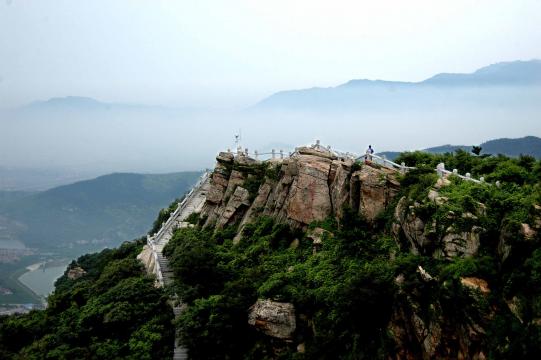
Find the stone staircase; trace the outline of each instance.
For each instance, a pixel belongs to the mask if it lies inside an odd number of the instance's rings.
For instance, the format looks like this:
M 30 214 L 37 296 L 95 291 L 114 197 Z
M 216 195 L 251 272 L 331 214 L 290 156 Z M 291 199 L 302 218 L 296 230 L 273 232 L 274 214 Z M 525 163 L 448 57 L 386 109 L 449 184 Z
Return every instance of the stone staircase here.
M 201 179 L 175 211 L 172 215 L 162 226 L 158 233 L 151 237 L 147 238 L 148 245 L 152 248 L 156 256 L 158 266 L 156 267 L 157 277 L 161 286 L 166 286 L 172 284 L 174 280 L 174 275 L 169 265 L 169 260 L 163 255 L 163 249 L 172 237 L 175 229 L 187 227 L 190 225 L 185 220 L 188 216 L 194 212 L 200 212 L 206 200 L 206 194 L 210 186 L 210 177 L 206 172 Z M 183 347 L 179 344 L 178 335 L 175 339 L 173 359 L 188 359 L 187 349 Z M 170 302 L 175 316 L 175 321 L 179 317 L 185 307 L 185 304 L 178 304 L 177 298 L 173 297 Z

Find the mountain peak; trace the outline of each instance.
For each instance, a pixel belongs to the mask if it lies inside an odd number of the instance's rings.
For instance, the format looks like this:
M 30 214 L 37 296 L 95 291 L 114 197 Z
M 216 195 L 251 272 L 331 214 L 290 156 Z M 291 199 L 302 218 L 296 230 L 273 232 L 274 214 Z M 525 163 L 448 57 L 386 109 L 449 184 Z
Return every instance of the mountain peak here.
M 489 65 L 481 68 L 472 73 L 440 73 L 419 83 L 424 84 L 446 86 L 450 85 L 455 86 L 489 86 L 530 85 L 541 84 L 541 60 L 534 59 L 527 61 L 520 61 L 501 62 Z
M 58 109 L 62 108 L 67 109 L 83 109 L 87 110 L 96 109 L 102 109 L 110 107 L 110 104 L 104 103 L 97 100 L 93 98 L 88 97 L 76 96 L 68 96 L 64 97 L 54 97 L 47 100 L 41 101 L 36 101 L 29 104 L 24 108 L 31 109 Z

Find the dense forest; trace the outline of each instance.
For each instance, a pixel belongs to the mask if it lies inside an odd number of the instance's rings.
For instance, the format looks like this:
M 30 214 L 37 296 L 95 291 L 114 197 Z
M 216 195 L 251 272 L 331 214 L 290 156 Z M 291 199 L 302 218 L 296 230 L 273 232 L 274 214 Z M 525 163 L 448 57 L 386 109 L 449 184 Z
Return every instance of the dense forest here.
M 409 311 L 427 324 L 439 324 L 437 329 L 426 329 L 441 335 L 443 345 L 431 357 L 452 357 L 457 347 L 465 346 L 472 356 L 478 352 L 491 359 L 539 358 L 541 351 L 541 249 L 539 232 L 522 233 L 523 224 L 535 224 L 540 221 L 541 185 L 541 163 L 532 157 L 478 156 L 461 150 L 454 153 L 435 155 L 419 152 L 402 154 L 398 160 L 417 168 L 400 177 L 400 192 L 391 205 L 373 222 L 368 222 L 354 210 L 344 209 L 342 218 L 312 223 L 306 231 L 291 228 L 268 217 L 261 217 L 243 228 L 243 239 L 236 245 L 233 240 L 239 229 L 235 224 L 218 230 L 198 226 L 178 231 L 164 250 L 171 260 L 176 276 L 175 292 L 189 305 L 176 324 L 193 359 L 281 358 L 286 359 L 354 359 L 399 358 L 406 353 L 421 358 L 422 352 L 415 343 L 400 343 L 396 330 L 409 328 L 398 315 Z M 400 200 L 432 229 L 424 229 L 426 235 L 441 236 L 452 226 L 459 233 L 479 228 L 480 247 L 474 256 L 461 255 L 445 256 L 435 251 L 437 244 L 429 244 L 415 250 L 400 231 L 392 230 Z M 291 339 L 284 340 L 266 336 L 247 323 L 248 310 L 259 298 L 294 304 L 298 324 Z M 450 176 L 448 184 L 438 190 L 441 201 L 433 201 L 427 196 L 439 179 L 433 169 L 440 162 L 476 177 L 484 176 L 486 183 L 478 184 Z M 322 243 L 317 249 L 309 235 L 317 228 L 324 229 Z
M 142 265 L 136 257 L 143 247 L 144 239 L 123 243 L 119 248 L 82 256 L 72 263 L 61 278 L 56 281 L 54 293 L 48 298 L 48 306 L 46 310 L 36 310 L 24 315 L 14 315 L 7 317 L 0 317 L 0 359 L 163 359 L 172 357 L 172 348 L 174 333 L 172 326 L 173 313 L 167 302 L 167 297 L 162 290 L 155 287 L 153 278 L 147 275 Z
M 48 309 L 27 314 L 0 318 L 0 357 L 8 359 L 60 359 L 171 358 L 175 328 L 192 359 L 325 359 L 454 358 L 458 352 L 467 357 L 538 359 L 541 353 L 541 162 L 532 157 L 481 156 L 461 150 L 448 154 L 402 153 L 397 161 L 417 168 L 398 176 L 400 188 L 393 201 L 371 222 L 352 208 L 344 207 L 339 215 L 299 228 L 269 216 L 259 216 L 241 227 L 238 222 L 221 227 L 204 225 L 206 220 L 193 213 L 188 219 L 194 226 L 177 230 L 164 251 L 175 274 L 175 283 L 164 290 L 154 288 L 154 279 L 146 275 L 136 257 L 143 247 L 143 240 L 125 243 L 120 248 L 83 256 L 71 264 L 48 300 Z M 270 336 L 248 322 L 250 310 L 260 298 L 294 306 L 296 325 L 290 336 L 281 338 Z M 263 181 L 276 181 L 280 174 L 275 171 L 262 172 L 256 167 L 257 176 L 245 181 L 252 201 Z M 484 183 L 465 181 L 453 175 L 443 180 L 433 170 L 439 162 L 475 178 L 484 177 Z M 472 253 L 464 243 L 444 249 L 441 242 L 451 233 L 478 243 Z M 167 303 L 167 294 L 174 294 L 188 306 L 173 325 L 173 314 Z M 410 224 L 426 224 L 412 241 Z M 172 206 L 160 213 L 153 232 L 172 210 Z M 354 169 L 363 168 L 364 164 L 354 164 Z

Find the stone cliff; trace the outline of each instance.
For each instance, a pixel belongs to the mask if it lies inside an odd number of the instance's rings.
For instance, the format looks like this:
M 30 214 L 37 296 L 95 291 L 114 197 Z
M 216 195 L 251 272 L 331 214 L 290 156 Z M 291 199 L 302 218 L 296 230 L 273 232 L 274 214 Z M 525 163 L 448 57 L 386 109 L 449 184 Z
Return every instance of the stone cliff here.
M 211 181 L 211 186 L 201 216 L 205 221 L 204 226 L 221 228 L 227 225 L 239 223 L 241 227 L 257 216 L 266 215 L 295 227 L 303 228 L 312 222 L 324 220 L 331 215 L 339 219 L 345 206 L 355 209 L 369 221 L 373 221 L 379 213 L 387 207 L 398 192 L 399 186 L 395 171 L 373 164 L 356 165 L 351 159 L 340 158 L 326 150 L 301 146 L 291 158 L 273 160 L 264 164 L 243 156 L 234 156 L 230 153 L 220 153 L 217 157 L 217 163 Z
M 232 243 L 243 242 L 243 228 L 262 216 L 269 216 L 276 222 L 304 231 L 304 235 L 291 241 L 289 248 L 297 248 L 302 241 L 310 240 L 314 256 L 318 255 L 323 243 L 335 234 L 319 227 L 310 226 L 313 222 L 334 218 L 339 225 L 347 208 L 361 215 L 372 232 L 366 239 L 376 239 L 376 231 L 397 244 L 394 250 L 389 250 L 386 259 L 393 262 L 397 251 L 410 256 L 418 262 L 437 265 L 431 269 L 446 269 L 447 265 L 453 263 L 446 271 L 466 271 L 460 267 L 472 266 L 467 260 L 482 256 L 482 242 L 488 231 L 485 227 L 492 226 L 492 238 L 496 232 L 497 243 L 498 267 L 513 255 L 513 242 L 522 241 L 528 245 L 535 242 L 541 232 L 541 207 L 534 205 L 530 223 L 523 223 L 517 228 L 506 223 L 493 224 L 489 221 L 487 205 L 474 200 L 450 199 L 446 191 L 453 183 L 447 175 L 437 178 L 431 169 L 427 169 L 430 180 L 423 189 L 414 196 L 400 188 L 401 175 L 398 171 L 367 161 L 360 163 L 319 147 L 299 147 L 291 157 L 261 162 L 246 156 L 223 152 L 219 154 L 204 201 L 199 210 L 199 224 L 203 229 L 218 230 L 235 225 L 236 233 Z M 442 279 L 428 267 L 416 266 L 411 269 L 400 265 L 393 287 L 395 291 L 386 330 L 395 346 L 389 358 L 400 359 L 462 358 L 483 359 L 487 357 L 486 338 L 490 322 L 497 311 L 510 311 L 522 324 L 524 311 L 520 298 L 511 294 L 495 302 L 493 282 L 482 276 L 461 275 Z M 295 342 L 298 323 L 309 324 L 311 320 L 296 313 L 295 305 L 275 298 L 260 299 L 247 310 L 247 323 L 267 336 L 291 344 Z M 153 260 L 148 253 L 140 255 L 150 266 L 154 266 Z M 297 352 L 305 352 L 305 343 L 298 342 Z M 448 300 L 452 298 L 464 301 L 460 305 Z M 380 220 L 384 213 L 386 228 Z M 497 307 L 506 304 L 504 310 Z

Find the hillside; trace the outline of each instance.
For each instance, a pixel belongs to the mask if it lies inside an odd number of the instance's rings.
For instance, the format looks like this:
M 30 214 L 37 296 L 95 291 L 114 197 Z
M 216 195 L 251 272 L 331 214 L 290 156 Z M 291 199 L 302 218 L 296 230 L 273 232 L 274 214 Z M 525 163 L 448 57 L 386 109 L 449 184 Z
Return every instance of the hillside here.
M 144 239 L 123 245 L 120 249 L 84 256 L 73 262 L 51 296 L 47 310 L 0 319 L 0 354 L 7 359 L 44 354 L 50 356 L 116 358 L 142 355 L 152 350 L 158 358 L 172 356 L 174 328 L 191 359 L 255 358 L 274 359 L 437 359 L 444 358 L 535 359 L 541 351 L 541 273 L 541 161 L 530 158 L 481 157 L 462 152 L 454 154 L 402 153 L 397 160 L 413 167 L 406 172 L 369 162 L 359 162 L 339 156 L 323 147 L 299 147 L 292 157 L 263 162 L 227 152 L 220 153 L 200 206 L 175 230 L 163 251 L 174 277 L 163 291 L 152 286 L 157 263 Z M 484 182 L 468 181 L 453 175 L 440 176 L 433 170 L 441 162 L 463 174 L 469 172 L 474 180 L 484 176 Z M 167 293 L 180 302 L 178 319 L 172 324 L 172 312 L 164 307 Z M 134 257 L 137 252 L 150 276 L 144 276 Z M 6 340 L 20 333 L 15 342 Z
M 107 246 L 114 246 L 125 240 L 145 233 L 150 229 L 152 221 L 160 209 L 167 206 L 171 201 L 186 192 L 199 176 L 200 172 L 183 172 L 170 174 L 154 175 L 130 174 L 121 173 L 102 176 L 92 180 L 82 181 L 22 197 L 0 205 L 0 215 L 23 225 L 24 230 L 18 229 L 18 238 L 30 247 L 58 249 L 69 247 L 92 249 L 97 249 Z
M 397 359 L 412 358 L 533 358 L 541 350 L 538 271 L 540 267 L 541 203 L 541 162 L 530 158 L 480 157 L 463 152 L 455 154 L 404 153 L 397 160 L 418 168 L 405 174 L 373 163 L 357 163 L 337 156 L 323 148 L 301 148 L 289 159 L 260 163 L 246 157 L 223 153 L 219 155 L 202 211 L 190 220 L 196 226 L 179 229 L 164 249 L 175 276 L 174 290 L 189 307 L 181 315 L 178 324 L 182 342 L 193 359 L 252 358 L 318 359 L 383 358 Z M 486 182 L 477 183 L 450 176 L 439 178 L 434 169 L 439 162 L 475 178 L 483 176 Z
M 481 148 L 482 148 L 481 155 L 486 154 L 496 155 L 501 154 L 508 156 L 515 157 L 522 155 L 529 155 L 541 160 L 541 138 L 534 136 L 527 136 L 522 138 L 512 139 L 506 138 L 491 140 L 480 144 Z M 474 145 L 441 145 L 443 146 L 432 147 L 421 150 L 422 151 L 435 154 L 442 154 L 450 152 L 454 152 L 460 149 L 469 153 Z M 388 159 L 393 160 L 399 156 L 401 152 L 390 151 L 386 151 L 379 154 L 385 155 Z

